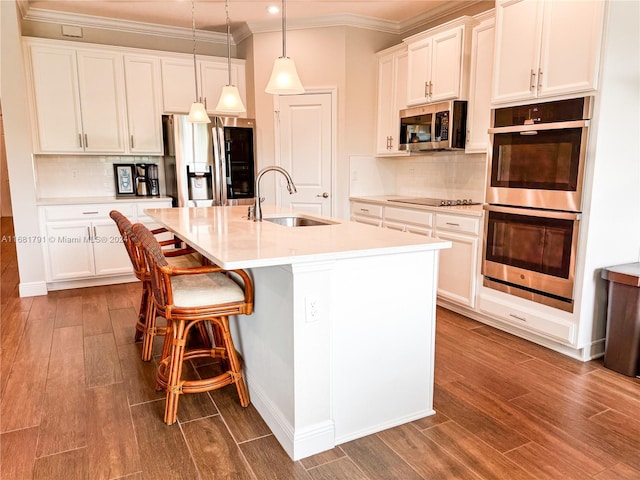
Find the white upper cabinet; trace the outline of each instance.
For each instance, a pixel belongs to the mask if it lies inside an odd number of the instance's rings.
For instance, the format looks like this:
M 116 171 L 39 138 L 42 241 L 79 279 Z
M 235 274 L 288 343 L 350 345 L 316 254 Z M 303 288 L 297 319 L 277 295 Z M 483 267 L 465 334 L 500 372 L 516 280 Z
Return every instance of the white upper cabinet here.
M 193 59 L 185 56 L 174 58 L 161 58 L 162 90 L 163 108 L 165 113 L 188 113 L 191 103 L 195 101 L 196 94 L 195 77 Z
M 125 117 L 122 55 L 106 52 L 78 50 L 77 54 L 78 62 L 78 77 L 80 89 L 80 99 L 84 137 L 84 152 L 125 152 L 125 140 L 126 122 Z
M 588 0 L 566 1 L 530 0 L 497 0 L 496 5 L 496 37 L 492 97 L 493 103 L 500 103 L 571 94 L 591 91 L 597 88 L 598 66 L 600 56 L 605 2 Z
M 469 97 L 467 120 L 467 131 L 465 153 L 481 153 L 486 152 L 489 139 L 488 130 L 490 126 L 491 112 L 491 85 L 494 48 L 494 18 L 493 12 L 485 18 L 479 19 L 480 23 L 472 28 L 472 40 Z
M 406 108 L 407 90 L 407 71 L 408 55 L 406 46 L 403 44 L 378 53 L 378 89 L 377 93 L 376 154 L 381 155 L 407 155 L 408 151 L 398 151 L 398 144 L 400 124 L 399 111 Z
M 451 99 L 461 98 L 465 95 L 468 84 L 468 64 L 470 43 L 467 38 L 466 29 L 470 21 L 469 16 L 461 18 L 442 27 L 415 35 L 404 40 L 408 47 L 407 105 L 411 106 Z
M 181 56 L 162 58 L 162 75 L 164 112 L 169 113 L 187 113 L 196 96 L 193 57 L 186 55 Z M 206 59 L 197 59 L 196 66 L 198 74 L 198 100 L 205 105 L 207 112 L 212 115 L 218 114 L 216 107 L 223 87 L 228 84 L 228 67 L 227 60 L 221 58 L 216 60 Z M 241 97 L 246 106 L 245 66 L 243 60 L 232 60 L 231 71 L 232 83 L 237 86 Z
M 124 112 L 122 66 L 120 56 L 109 53 L 45 45 L 31 45 L 31 78 L 37 137 L 36 151 L 44 153 L 125 153 L 124 135 L 126 122 Z
M 160 61 L 157 57 L 130 55 L 124 55 L 124 61 L 127 113 L 129 132 L 129 150 L 132 154 L 147 155 L 158 155 L 163 153 L 161 114 L 162 116 L 161 97 L 162 89 L 160 71 Z

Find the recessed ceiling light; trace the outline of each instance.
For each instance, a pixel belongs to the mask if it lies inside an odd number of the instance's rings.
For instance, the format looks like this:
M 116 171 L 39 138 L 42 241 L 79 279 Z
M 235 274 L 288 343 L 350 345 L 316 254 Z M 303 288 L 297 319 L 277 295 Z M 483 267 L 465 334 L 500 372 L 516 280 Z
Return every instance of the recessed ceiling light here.
M 269 13 L 273 15 L 278 14 L 280 11 L 280 7 L 276 5 L 271 5 L 267 7 L 268 14 Z

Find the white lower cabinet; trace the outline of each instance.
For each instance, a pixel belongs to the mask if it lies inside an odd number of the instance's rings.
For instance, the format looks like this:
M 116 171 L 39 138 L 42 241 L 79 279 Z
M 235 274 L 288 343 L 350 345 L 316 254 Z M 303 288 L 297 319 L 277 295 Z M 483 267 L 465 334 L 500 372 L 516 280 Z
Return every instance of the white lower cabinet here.
M 569 318 L 562 318 L 571 314 L 555 311 L 549 314 L 542 312 L 549 307 L 539 307 L 534 310 L 523 305 L 516 304 L 520 299 L 513 300 L 500 293 L 496 295 L 492 291 L 484 292 L 480 293 L 478 306 L 479 311 L 512 326 L 558 341 L 564 344 L 574 344 L 576 335 L 576 324 Z
M 110 210 L 118 210 L 133 222 L 138 221 L 135 203 L 126 203 L 69 205 L 44 206 L 40 209 L 42 229 L 46 236 L 44 246 L 47 278 L 47 282 L 59 282 L 131 274 L 132 266 L 116 225 L 109 216 Z M 170 207 L 170 200 L 161 200 L 152 205 L 158 207 Z
M 447 299 L 469 307 L 474 308 L 476 301 L 477 279 L 480 243 L 481 225 L 481 218 L 448 213 L 444 214 L 437 213 L 435 224 L 435 237 L 452 242 L 452 248 L 442 250 L 440 254 L 438 295 Z
M 401 208 L 391 207 L 384 207 L 384 217 L 383 226 L 386 228 L 423 235 L 430 237 L 432 236 L 432 220 L 433 216 L 431 212 Z
M 383 207 L 379 205 L 360 202 L 351 202 L 351 220 L 357 222 L 380 227 L 382 226 L 382 213 Z

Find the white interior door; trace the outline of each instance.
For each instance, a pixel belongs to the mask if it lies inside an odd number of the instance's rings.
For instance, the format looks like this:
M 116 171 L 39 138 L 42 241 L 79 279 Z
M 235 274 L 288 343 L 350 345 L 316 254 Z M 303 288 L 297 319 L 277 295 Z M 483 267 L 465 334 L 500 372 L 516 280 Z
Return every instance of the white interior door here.
M 332 110 L 333 102 L 331 93 L 309 93 L 309 94 L 285 96 L 279 96 L 278 136 L 279 165 L 289 172 L 297 188 L 297 193 L 290 196 L 285 188 L 277 188 L 280 205 L 313 214 L 331 216 L 333 201 L 332 176 L 332 167 L 334 151 L 334 131 Z M 285 180 L 278 175 L 278 181 L 285 185 Z

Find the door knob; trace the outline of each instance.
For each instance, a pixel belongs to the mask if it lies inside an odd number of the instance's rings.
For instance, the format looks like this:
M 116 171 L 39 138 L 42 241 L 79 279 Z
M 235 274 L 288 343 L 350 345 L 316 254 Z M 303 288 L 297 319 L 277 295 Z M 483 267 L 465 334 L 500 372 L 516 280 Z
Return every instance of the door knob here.
M 329 196 L 330 195 L 326 192 L 321 193 L 323 194 L 318 194 L 317 197 L 328 198 Z

